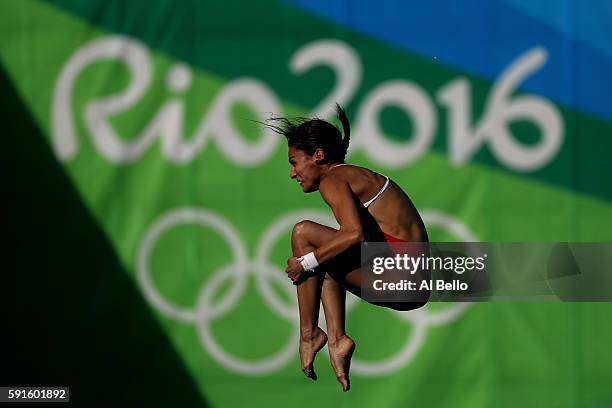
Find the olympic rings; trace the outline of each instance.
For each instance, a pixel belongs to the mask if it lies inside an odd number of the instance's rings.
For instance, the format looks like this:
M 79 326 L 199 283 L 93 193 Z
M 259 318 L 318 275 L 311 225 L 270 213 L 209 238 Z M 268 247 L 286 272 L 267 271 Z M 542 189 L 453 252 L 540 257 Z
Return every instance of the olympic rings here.
M 196 326 L 201 344 L 220 365 L 229 370 L 244 375 L 263 375 L 279 370 L 295 358 L 299 334 L 299 318 L 296 303 L 288 305 L 281 300 L 270 285 L 274 279 L 292 298 L 296 289 L 285 277 L 282 268 L 270 262 L 269 257 L 276 242 L 297 223 L 306 219 L 337 228 L 337 223 L 328 213 L 318 210 L 300 210 L 288 213 L 275 220 L 264 232 L 258 243 L 253 260 L 249 260 L 244 242 L 234 228 L 223 217 L 208 210 L 199 208 L 178 208 L 170 211 L 158 218 L 145 233 L 138 250 L 136 263 L 137 281 L 146 299 L 153 308 L 168 318 Z M 219 268 L 203 281 L 194 307 L 190 308 L 176 305 L 163 297 L 155 286 L 151 277 L 149 261 L 157 241 L 164 233 L 181 224 L 193 224 L 211 227 L 228 243 L 233 257 L 232 262 Z M 256 360 L 244 360 L 231 355 L 216 340 L 210 327 L 212 321 L 222 317 L 238 304 L 247 287 L 247 281 L 251 275 L 255 279 L 256 287 L 267 306 L 283 319 L 292 324 L 293 330 L 286 344 L 273 355 Z M 411 333 L 401 349 L 395 354 L 377 362 L 353 360 L 352 372 L 366 376 L 379 376 L 388 374 L 408 364 L 417 353 L 425 341 L 427 328 L 447 323 L 456 319 L 468 310 L 470 303 L 457 303 L 445 309 L 433 311 L 422 308 L 406 313 L 391 311 L 399 320 L 412 325 Z M 464 224 L 448 215 L 435 211 L 424 211 L 422 215 L 426 225 L 439 225 L 465 241 L 476 241 L 476 237 Z M 213 304 L 214 294 L 228 281 L 233 282 L 222 298 Z M 350 293 L 347 302 L 347 314 L 357 304 L 358 299 Z

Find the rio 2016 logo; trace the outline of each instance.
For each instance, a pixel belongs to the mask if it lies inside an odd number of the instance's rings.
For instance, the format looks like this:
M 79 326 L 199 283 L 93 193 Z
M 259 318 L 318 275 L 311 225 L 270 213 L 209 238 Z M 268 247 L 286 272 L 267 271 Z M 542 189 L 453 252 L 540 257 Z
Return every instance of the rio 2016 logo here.
M 120 93 L 91 100 L 84 105 L 84 124 L 97 151 L 110 163 L 125 164 L 136 161 L 159 137 L 163 156 L 172 163 L 189 164 L 210 140 L 215 140 L 221 153 L 229 160 L 239 166 L 257 166 L 275 153 L 279 140 L 266 129 L 256 141 L 248 140 L 232 123 L 230 108 L 237 103 L 245 104 L 263 121 L 269 113 L 282 113 L 279 98 L 267 84 L 255 78 L 247 77 L 232 80 L 219 91 L 208 110 L 202 116 L 192 135 L 186 138 L 183 130 L 184 102 L 177 98 L 168 99 L 138 135 L 129 135 L 130 141 L 120 136 L 110 122 L 111 117 L 129 109 L 139 101 L 150 86 L 154 69 L 148 48 L 143 44 L 126 36 L 105 36 L 87 43 L 74 52 L 62 68 L 54 88 L 51 115 L 53 146 L 58 159 L 69 162 L 78 152 L 79 146 L 74 123 L 75 117 L 72 107 L 74 86 L 80 74 L 90 65 L 103 60 L 114 60 L 130 69 L 131 81 Z M 476 123 L 472 123 L 472 105 L 471 84 L 467 78 L 455 78 L 438 89 L 434 99 L 447 110 L 449 161 L 457 167 L 468 162 L 486 142 L 497 161 L 515 171 L 533 171 L 546 165 L 555 157 L 563 142 L 564 125 L 561 115 L 551 101 L 536 95 L 512 95 L 520 83 L 547 61 L 547 51 L 536 46 L 519 56 L 499 75 L 486 100 L 482 116 Z M 402 167 L 415 161 L 430 149 L 438 126 L 438 120 L 433 98 L 418 84 L 405 79 L 390 79 L 379 84 L 364 96 L 357 109 L 350 153 L 361 151 L 367 158 L 384 167 Z M 343 105 L 349 104 L 361 84 L 363 65 L 357 53 L 346 43 L 336 40 L 319 40 L 300 47 L 289 60 L 290 72 L 299 75 L 317 66 L 326 65 L 335 73 L 336 81 L 333 88 L 308 116 L 330 117 L 335 101 Z M 408 141 L 400 143 L 385 138 L 379 123 L 380 112 L 387 106 L 394 106 L 403 110 L 411 119 L 414 131 Z M 178 62 L 166 74 L 166 86 L 173 91 L 183 91 L 190 87 L 192 80 L 191 68 Z M 510 123 L 519 120 L 533 123 L 540 132 L 539 142 L 527 145 L 516 140 L 509 128 Z

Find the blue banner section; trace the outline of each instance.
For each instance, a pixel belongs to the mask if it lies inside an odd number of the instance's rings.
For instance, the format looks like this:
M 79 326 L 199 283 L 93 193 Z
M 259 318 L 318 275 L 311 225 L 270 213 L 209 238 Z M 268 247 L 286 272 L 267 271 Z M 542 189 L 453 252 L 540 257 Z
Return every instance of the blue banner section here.
M 510 61 L 534 46 L 544 46 L 548 52 L 548 60 L 545 66 L 521 85 L 521 90 L 542 94 L 564 105 L 611 120 L 612 112 L 608 99 L 612 92 L 612 80 L 608 79 L 612 70 L 612 29 L 610 24 L 612 13 L 612 2 L 603 0 L 583 2 L 575 0 L 565 0 L 537 2 L 522 0 L 490 1 L 486 0 L 469 0 L 458 2 L 451 0 L 441 0 L 429 3 L 384 0 L 374 3 L 362 0 L 284 0 L 288 3 L 396 46 L 428 57 L 493 81 Z
M 562 32 L 567 36 L 585 44 L 605 55 L 608 59 L 612 58 L 612 48 L 610 44 L 612 37 L 612 2 L 605 0 L 576 1 L 572 0 L 541 0 L 537 1 L 527 0 L 505 0 L 510 6 L 514 6 L 520 11 Z

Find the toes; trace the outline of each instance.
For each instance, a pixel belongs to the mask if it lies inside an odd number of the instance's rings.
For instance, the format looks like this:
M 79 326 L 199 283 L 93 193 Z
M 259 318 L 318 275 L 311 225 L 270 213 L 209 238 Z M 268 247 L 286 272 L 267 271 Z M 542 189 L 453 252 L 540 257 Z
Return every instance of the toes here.
M 341 385 L 344 392 L 348 391 L 350 388 L 350 384 L 347 377 L 345 376 L 338 376 L 337 378 Z
M 312 367 L 305 367 L 307 368 L 302 368 L 302 370 L 306 377 L 316 380 L 317 378 L 317 377 L 316 373 Z

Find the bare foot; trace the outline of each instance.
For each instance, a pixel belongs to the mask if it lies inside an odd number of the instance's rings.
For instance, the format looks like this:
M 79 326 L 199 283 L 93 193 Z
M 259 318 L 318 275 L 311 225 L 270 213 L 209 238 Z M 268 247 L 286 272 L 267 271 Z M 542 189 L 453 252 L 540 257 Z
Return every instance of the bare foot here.
M 321 328 L 317 327 L 310 338 L 300 338 L 300 344 L 299 348 L 302 370 L 307 377 L 316 380 L 317 378 L 313 365 L 316 353 L 322 348 L 324 347 L 327 342 L 327 335 Z
M 342 386 L 344 392 L 348 391 L 350 388 L 349 372 L 351 359 L 356 346 L 352 339 L 345 335 L 338 340 L 334 345 L 330 343 L 328 347 L 332 366 L 336 374 L 338 380 Z

